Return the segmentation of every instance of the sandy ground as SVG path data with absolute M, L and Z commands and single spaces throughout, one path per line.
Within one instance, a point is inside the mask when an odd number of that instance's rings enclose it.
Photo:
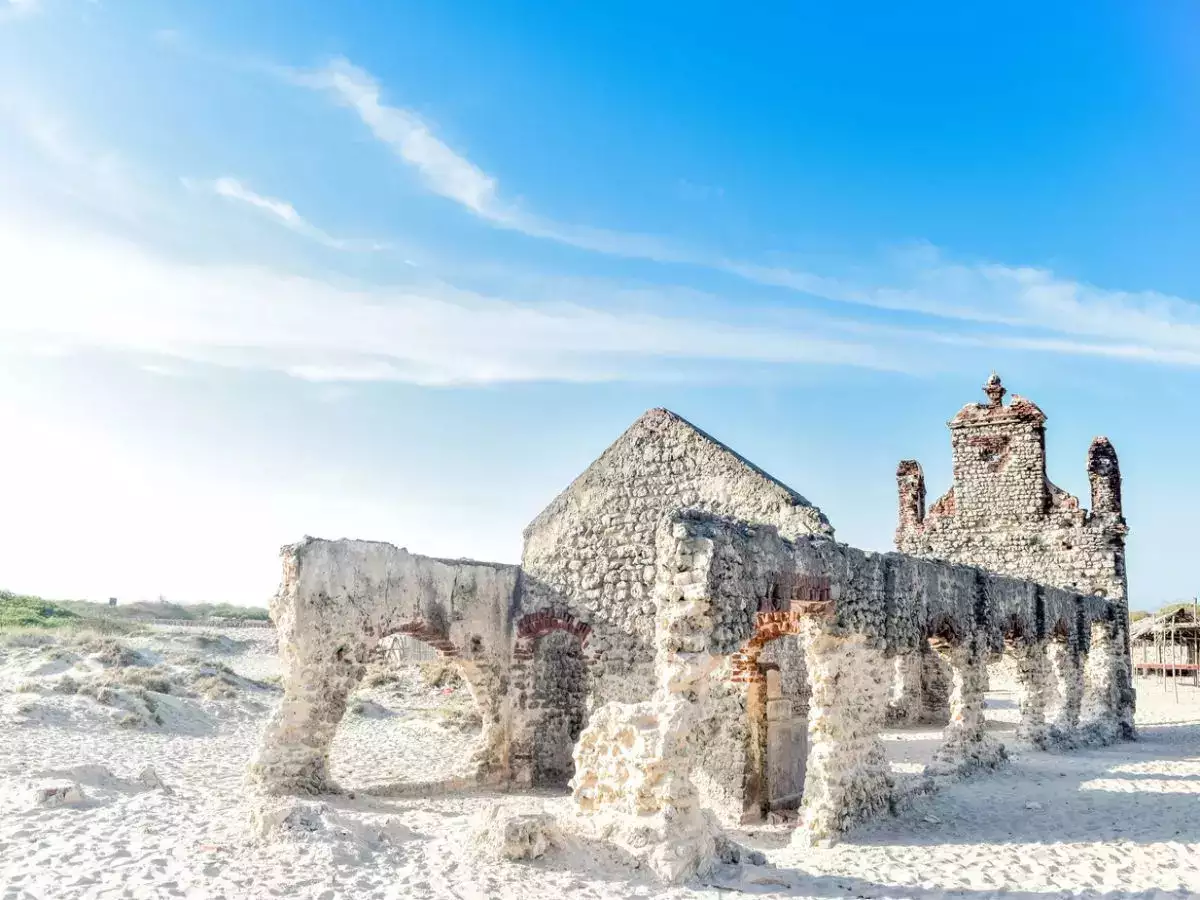
M 468 757 L 475 734 L 456 717 L 462 698 L 411 679 L 365 691 L 360 712 L 350 713 L 334 747 L 335 776 L 356 794 L 322 803 L 301 827 L 262 840 L 249 825 L 255 804 L 243 784 L 244 770 L 279 691 L 269 682 L 276 666 L 271 632 L 251 629 L 214 634 L 181 628 L 127 641 L 139 655 L 130 667 L 170 680 L 171 693 L 151 692 L 149 707 L 135 686 L 110 685 L 108 693 L 87 688 L 113 676 L 89 651 L 0 646 L 0 900 L 23 898 L 512 898 L 727 897 L 746 895 L 828 898 L 955 898 L 1019 900 L 1066 897 L 1124 900 L 1200 896 L 1200 695 L 1189 685 L 1165 692 L 1158 680 L 1139 683 L 1140 741 L 1067 754 L 1016 753 L 1011 765 L 998 774 L 957 782 L 825 850 L 792 850 L 782 827 L 743 831 L 737 838 L 766 852 L 770 865 L 720 872 L 704 884 L 666 889 L 599 849 L 577 846 L 530 865 L 483 859 L 471 839 L 473 817 L 495 804 L 553 812 L 567 809 L 565 797 L 549 794 L 404 794 L 401 786 L 451 776 Z M 937 729 L 888 733 L 888 751 L 898 775 L 917 771 L 937 746 Z M 56 780 L 74 781 L 86 796 L 81 804 L 46 807 L 32 802 L 31 787 Z M 1001 737 L 1016 717 L 1012 696 L 999 690 L 988 701 Z M 74 693 L 54 692 L 64 674 L 85 685 Z M 138 779 L 150 765 L 167 790 Z

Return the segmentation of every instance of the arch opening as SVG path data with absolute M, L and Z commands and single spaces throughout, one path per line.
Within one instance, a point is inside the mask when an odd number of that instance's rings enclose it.
M 567 612 L 559 610 L 545 610 L 526 615 L 518 622 L 511 674 L 515 704 L 509 759 L 512 781 L 523 786 L 566 789 L 574 773 L 573 749 L 587 722 L 588 658 L 586 647 L 591 628 Z
M 458 648 L 441 629 L 432 629 L 421 623 L 409 623 L 388 629 L 362 649 L 358 677 L 350 689 L 345 709 L 330 746 L 330 766 L 334 784 L 370 793 L 389 794 L 472 780 L 483 733 L 483 711 Z

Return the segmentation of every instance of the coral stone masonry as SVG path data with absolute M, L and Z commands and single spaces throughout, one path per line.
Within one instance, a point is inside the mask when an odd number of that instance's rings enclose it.
M 1113 600 L 1114 636 L 1120 646 L 1128 648 L 1128 612 L 1125 546 L 1127 527 L 1122 511 L 1120 470 L 1115 450 L 1106 437 L 1095 437 L 1087 453 L 1086 466 L 1091 488 L 1091 511 L 1082 508 L 1078 499 L 1054 485 L 1046 475 L 1045 414 L 1032 402 L 1016 395 L 1005 405 L 1006 389 L 994 372 L 983 387 L 988 402 L 967 404 L 949 423 L 953 466 L 953 486 L 925 512 L 925 482 L 918 462 L 903 460 L 897 468 L 900 513 L 895 545 L 899 552 L 963 564 Z M 1134 701 L 1129 675 L 1120 676 L 1122 732 L 1131 738 Z
M 1017 671 L 1021 721 L 1017 739 L 1040 748 L 1132 736 L 1120 475 L 1112 446 L 1097 438 L 1087 460 L 1094 504 L 1091 514 L 1045 479 L 1043 413 L 1020 397 L 1004 406 L 1004 389 L 995 375 L 985 387 L 989 403 L 968 406 L 951 422 L 956 484 L 927 514 L 920 466 L 901 463 L 899 553 L 870 553 L 836 543 L 828 518 L 804 498 L 669 410 L 654 409 L 642 416 L 528 526 L 520 567 L 423 557 L 385 543 L 307 539 L 283 549 L 283 581 L 270 609 L 279 633 L 284 695 L 250 770 L 261 786 L 271 793 L 328 792 L 328 747 L 368 658 L 390 634 L 406 634 L 456 662 L 480 711 L 484 729 L 469 773 L 444 789 L 468 783 L 571 789 L 576 819 L 561 826 L 618 845 L 667 880 L 682 880 L 745 852 L 724 837 L 723 828 L 772 815 L 796 819 L 798 845 L 834 839 L 854 824 L 893 808 L 900 797 L 879 736 L 887 720 L 949 717 L 944 742 L 929 773 L 958 776 L 1004 764 L 1007 751 L 984 727 L 987 663 L 1006 655 Z

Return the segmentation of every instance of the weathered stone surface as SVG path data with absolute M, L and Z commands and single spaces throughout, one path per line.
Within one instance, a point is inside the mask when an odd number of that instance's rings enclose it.
M 665 514 L 677 509 L 695 509 L 737 518 L 748 523 L 773 525 L 785 536 L 833 533 L 825 516 L 804 498 L 671 411 L 659 408 L 645 413 L 526 528 L 522 565 L 529 578 L 522 608 L 560 607 L 593 629 L 589 642 L 600 661 L 588 671 L 591 708 L 610 700 L 635 701 L 646 698 L 645 685 L 653 679 L 653 589 L 656 559 L 655 533 Z
M 988 402 L 966 405 L 950 423 L 954 486 L 925 512 L 925 480 L 916 461 L 902 461 L 896 471 L 901 507 L 895 547 L 903 553 L 967 564 L 1083 595 L 1097 595 L 1118 605 L 1118 624 L 1128 632 L 1125 544 L 1128 529 L 1123 516 L 1120 472 L 1115 450 L 1106 437 L 1095 438 L 1087 453 L 1087 468 L 1091 489 L 1092 511 L 1048 480 L 1046 471 L 1044 414 L 1035 404 L 1015 395 L 1007 406 L 1002 400 L 1007 392 L 994 373 L 985 386 Z M 1132 737 L 1134 698 L 1131 677 L 1118 675 L 1118 736 Z M 1057 607 L 1046 591 L 1046 636 L 1055 631 L 1058 620 L 1074 615 Z M 1059 670 L 1064 677 L 1077 669 L 1075 661 L 1064 661 Z M 1072 624 L 1058 629 L 1061 638 L 1076 627 Z M 1060 733 L 1071 713 L 1054 726 Z M 1128 655 L 1127 643 L 1118 650 Z
M 1089 732 L 1107 739 L 1129 725 L 1122 685 L 1123 598 L 1081 593 L 954 562 L 897 553 L 871 553 L 834 542 L 829 524 L 815 507 L 672 413 L 648 412 L 527 529 L 523 567 L 426 558 L 383 543 L 307 540 L 284 549 L 284 579 L 272 606 L 284 663 L 284 700 L 266 731 L 251 772 L 271 794 L 329 791 L 327 749 L 368 656 L 388 634 L 411 635 L 458 662 L 485 727 L 474 762 L 477 776 L 518 786 L 570 782 L 582 833 L 617 844 L 670 881 L 702 873 L 726 855 L 719 828 L 802 804 L 800 843 L 830 840 L 897 801 L 877 736 L 884 720 L 923 721 L 949 717 L 939 768 L 961 773 L 1002 763 L 1006 753 L 982 727 L 988 660 L 1009 647 L 1020 648 L 1022 736 L 1038 744 L 1073 724 L 1081 706 Z M 960 429 L 1015 429 L 1030 446 L 989 443 L 975 464 L 999 476 L 1003 491 L 1024 483 L 1043 416 L 1029 403 L 964 410 Z M 919 466 L 903 470 L 905 528 L 926 528 Z M 510 834 L 513 854 L 537 856 L 550 824 L 520 819 Z M 1106 516 L 1120 515 L 1110 459 L 1099 454 L 1095 468 Z M 310 813 L 293 805 L 271 826 L 305 827 Z M 1009 530 L 1029 510 L 1018 502 L 999 516 Z M 921 686 L 921 703 L 905 705 L 903 687 Z M 1007 454 L 1024 462 L 1010 473 L 995 461 Z M 1085 691 L 1078 664 L 1091 647 Z M 894 672 L 903 690 L 888 701 Z M 963 517 L 974 523 L 982 500 Z M 954 516 L 949 500 L 937 516 Z
M 284 571 L 282 584 L 270 607 L 277 628 L 283 667 L 283 701 L 267 728 L 251 774 L 273 792 L 323 793 L 330 790 L 327 753 L 349 697 L 362 675 L 366 659 L 383 637 L 395 633 L 411 634 L 432 644 L 443 654 L 466 662 L 463 673 L 481 709 L 484 727 L 479 766 L 482 774 L 504 767 L 500 708 L 504 687 L 501 672 L 507 668 L 509 616 L 521 577 L 518 567 L 420 557 L 386 543 L 359 541 L 324 541 L 310 538 L 282 549 Z
M 487 808 L 479 815 L 474 824 L 473 838 L 476 844 L 485 854 L 494 858 L 515 861 L 529 861 L 538 859 L 563 846 L 563 836 L 553 816 L 546 814 L 516 813 L 497 804 Z
M 986 665 L 986 652 L 978 640 L 970 640 L 947 648 L 943 651 L 952 670 L 952 688 L 950 700 L 950 720 L 945 730 L 943 743 L 937 752 L 933 771 L 941 773 L 969 774 L 979 769 L 996 768 L 1008 758 L 1005 748 L 986 732 L 984 713 L 987 674 Z

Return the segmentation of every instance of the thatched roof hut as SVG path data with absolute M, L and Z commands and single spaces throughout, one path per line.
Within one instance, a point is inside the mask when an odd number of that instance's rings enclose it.
M 1129 628 L 1134 669 L 1142 673 L 1161 672 L 1168 674 L 1197 672 L 1200 643 L 1200 622 L 1197 618 L 1195 606 L 1182 604 L 1136 621 Z

